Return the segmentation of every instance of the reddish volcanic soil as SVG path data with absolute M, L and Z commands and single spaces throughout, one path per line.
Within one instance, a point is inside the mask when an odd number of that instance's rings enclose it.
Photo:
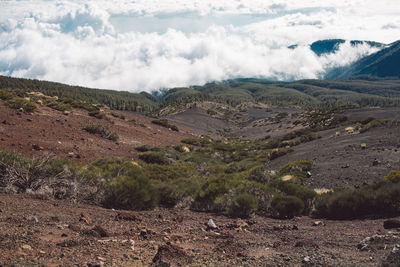
M 181 131 L 175 132 L 168 129 L 151 123 L 152 119 L 143 115 L 136 113 L 116 111 L 112 113 L 123 114 L 127 120 L 123 120 L 111 116 L 109 110 L 105 111 L 112 122 L 103 119 L 99 119 L 89 116 L 87 110 L 74 109 L 73 113 L 67 116 L 58 111 L 42 106 L 32 114 L 28 114 L 5 106 L 3 101 L 0 101 L 0 149 L 21 153 L 27 156 L 35 156 L 43 154 L 45 152 L 56 155 L 62 158 L 74 158 L 77 160 L 87 162 L 103 157 L 114 156 L 123 156 L 133 158 L 137 157 L 136 147 L 144 144 L 158 146 L 165 146 L 179 143 L 182 138 L 192 137 L 193 131 L 177 125 Z M 117 132 L 120 138 L 117 143 L 86 132 L 81 128 L 88 124 L 100 124 L 108 126 L 111 130 Z M 135 119 L 136 122 L 130 122 L 129 119 Z
M 377 266 L 389 255 L 398 255 L 391 252 L 395 245 L 399 243 L 400 231 L 383 229 L 383 220 L 323 221 L 313 227 L 316 221 L 308 217 L 302 217 L 291 220 L 277 220 L 255 216 L 249 220 L 239 220 L 217 215 L 175 209 L 138 212 L 126 212 L 104 209 L 100 207 L 71 203 L 64 201 L 31 199 L 27 194 L 15 195 L 0 194 L 0 266 L 148 266 L 156 261 L 153 266 L 170 266 L 161 264 L 169 263 L 173 266 Z M 218 229 L 207 229 L 206 224 L 211 217 L 214 221 Z M 373 237 L 366 244 L 365 248 L 360 249 L 356 246 L 367 237 Z

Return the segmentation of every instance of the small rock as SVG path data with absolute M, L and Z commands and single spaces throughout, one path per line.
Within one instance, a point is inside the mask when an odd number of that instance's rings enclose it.
M 98 256 L 97 259 L 98 260 L 104 262 L 106 261 L 106 259 L 102 257 Z
M 25 218 L 29 221 L 32 221 L 36 223 L 40 222 L 39 221 L 37 217 L 35 216 L 28 216 Z
M 208 229 L 217 229 L 218 227 L 217 226 L 212 219 L 209 219 L 208 223 L 207 221 L 207 225 Z
M 33 149 L 39 151 L 39 150 L 43 150 L 43 147 L 40 146 L 36 144 L 33 144 L 32 147 Z
M 64 233 L 62 233 L 61 237 L 67 237 L 68 235 Z
M 22 244 L 22 249 L 27 250 L 32 250 L 32 247 L 30 245 L 24 244 L 23 246 Z
M 84 213 L 81 213 L 79 221 L 82 221 L 88 225 L 92 224 L 92 221 L 88 214 Z
M 400 220 L 392 219 L 388 219 L 390 220 L 385 220 L 383 224 L 383 226 L 385 229 L 389 229 L 400 228 Z
M 305 263 L 309 263 L 311 260 L 309 256 L 306 256 L 304 257 L 302 262 Z
M 376 166 L 380 164 L 380 163 L 381 162 L 376 159 L 374 159 L 372 163 L 373 166 Z
M 46 254 L 46 252 L 42 250 L 41 251 L 40 249 L 39 254 L 44 255 Z
M 360 145 L 361 149 L 366 149 L 367 148 L 367 144 L 365 143 L 363 143 Z
M 400 252 L 400 245 L 398 244 L 396 244 L 392 250 L 392 253 L 396 253 Z
M 322 226 L 323 224 L 323 222 L 321 221 L 316 221 L 312 223 L 312 226 Z
M 0 207 L 0 213 L 4 212 L 3 211 Z
M 61 225 L 57 225 L 57 228 L 61 230 L 64 230 L 64 227 Z
M 345 165 L 340 167 L 344 169 L 345 168 L 349 168 L 351 166 L 348 164 Z

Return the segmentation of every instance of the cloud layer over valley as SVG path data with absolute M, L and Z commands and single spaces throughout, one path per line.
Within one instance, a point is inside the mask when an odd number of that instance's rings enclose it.
M 286 1 L 282 0 L 265 1 L 257 0 L 225 0 L 221 1 L 201 0 L 188 1 L 180 0 L 153 0 L 45 1 L 12 0 L 0 2 L 0 74 L 16 77 L 35 78 L 91 87 L 136 91 L 148 91 L 164 88 L 202 84 L 209 81 L 222 80 L 239 77 L 261 77 L 273 79 L 286 80 L 321 77 L 327 69 L 348 64 L 363 56 L 378 50 L 366 44 L 351 46 L 349 42 L 342 44 L 337 52 L 319 57 L 310 50 L 308 44 L 318 40 L 337 38 L 352 40 L 369 40 L 386 43 L 400 39 L 400 5 L 392 0 L 373 1 L 369 0 Z M 294 44 L 299 44 L 294 50 L 287 47 Z

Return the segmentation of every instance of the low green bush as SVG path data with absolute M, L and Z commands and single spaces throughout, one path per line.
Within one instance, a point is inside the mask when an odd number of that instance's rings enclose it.
M 37 108 L 36 104 L 29 100 L 19 97 L 13 97 L 6 102 L 9 107 L 16 109 L 22 109 L 27 112 L 34 112 Z
M 248 218 L 251 214 L 257 210 L 258 206 L 258 202 L 257 198 L 252 195 L 244 193 L 239 195 L 234 198 L 228 208 L 228 214 L 232 217 Z
M 216 211 L 215 200 L 220 196 L 224 195 L 228 190 L 228 185 L 226 177 L 221 177 L 217 178 L 209 178 L 200 188 L 195 196 L 194 201 L 191 208 L 198 211 Z
M 286 219 L 301 215 L 303 212 L 305 207 L 303 201 L 300 199 L 294 196 L 290 196 L 276 195 L 272 200 L 271 205 L 272 213 L 275 217 L 282 218 L 286 218 Z
M 72 111 L 72 108 L 70 104 L 66 104 L 62 102 L 53 101 L 51 102 L 47 102 L 46 105 L 47 106 L 51 108 L 62 112 L 67 111 Z
M 371 217 L 383 217 L 398 216 L 400 213 L 400 182 L 382 181 L 370 185 L 366 185 L 356 190 L 342 190 L 331 192 L 321 195 L 316 198 L 314 215 L 318 217 L 323 217 L 331 219 L 351 219 Z
M 114 117 L 122 119 L 120 120 L 125 120 L 125 116 L 121 114 L 116 114 L 118 113 L 111 112 L 111 115 Z
M 195 146 L 205 146 L 211 143 L 210 142 L 207 138 L 185 138 L 187 139 L 182 139 L 181 142 L 187 144 Z
M 293 149 L 289 148 L 287 149 L 274 149 L 270 152 L 269 157 L 270 160 L 273 160 L 279 157 L 286 155 L 288 153 L 293 151 Z
M 315 191 L 308 188 L 299 184 L 296 184 L 290 181 L 285 181 L 277 180 L 271 184 L 274 187 L 278 189 L 278 190 L 286 195 L 290 196 L 294 196 L 298 198 L 303 202 L 304 206 L 304 211 L 307 213 L 311 208 L 312 201 L 317 195 Z
M 0 99 L 6 101 L 7 101 L 15 97 L 16 96 L 11 93 L 7 91 L 0 89 Z
M 178 133 L 179 130 L 177 126 L 170 123 L 169 122 L 168 120 L 164 119 L 156 119 L 151 121 L 153 122 L 151 123 L 162 126 L 163 127 L 168 128 L 174 131 L 177 131 Z
M 161 152 L 157 152 L 149 151 L 150 152 L 145 152 L 140 154 L 139 157 L 139 159 L 147 163 L 152 164 L 170 164 L 170 160 L 167 158 L 165 154 Z
M 280 168 L 278 175 L 281 176 L 288 175 L 292 175 L 302 180 L 306 178 L 307 174 L 307 171 L 310 171 L 313 165 L 313 162 L 309 160 L 297 160 L 288 163 Z
M 107 117 L 105 113 L 100 111 L 101 110 L 91 110 L 93 111 L 89 111 L 88 114 L 90 116 L 94 117 L 98 119 L 107 119 Z
M 400 182 L 400 171 L 396 170 L 391 170 L 389 174 L 384 177 L 385 180 L 388 181 L 393 182 L 391 183 L 396 183 Z
M 110 129 L 106 126 L 97 124 L 91 124 L 83 127 L 83 131 L 84 130 L 92 134 L 97 134 L 106 139 L 113 141 L 118 141 L 119 137 L 117 133 L 109 130 Z
M 361 127 L 359 131 L 361 132 L 359 133 L 363 133 L 371 129 L 372 128 L 378 127 L 387 123 L 389 121 L 385 120 L 379 119 L 374 119 L 361 126 Z
M 119 176 L 112 179 L 108 182 L 106 188 L 105 193 L 104 206 L 111 208 L 126 209 L 141 210 L 152 209 L 157 206 L 157 197 L 156 190 L 149 179 L 146 177 L 139 171 L 129 173 L 128 175 Z

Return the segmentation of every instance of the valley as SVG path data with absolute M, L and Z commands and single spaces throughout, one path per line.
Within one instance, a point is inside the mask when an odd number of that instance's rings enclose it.
M 400 125 L 400 82 L 394 79 L 317 81 L 313 80 L 284 83 L 261 80 L 238 80 L 204 85 L 200 87 L 173 89 L 162 95 L 118 93 L 69 86 L 38 81 L 3 77 L 0 99 L 0 245 L 0 264 L 6 266 L 18 265 L 147 266 L 393 266 L 398 262 L 395 251 L 399 236 L 398 228 L 385 229 L 384 222 L 399 215 Z

